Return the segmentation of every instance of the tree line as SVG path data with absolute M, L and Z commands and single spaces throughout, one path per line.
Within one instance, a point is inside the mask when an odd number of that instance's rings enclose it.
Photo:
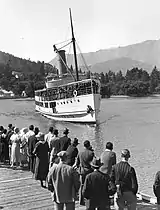
M 109 97 L 112 95 L 121 95 L 134 96 L 138 97 L 147 96 L 153 94 L 160 93 L 160 72 L 157 68 L 156 65 L 151 72 L 150 74 L 146 71 L 142 69 L 137 68 L 133 68 L 129 70 L 127 70 L 125 75 L 122 74 L 121 69 L 119 72 L 115 73 L 111 71 L 107 73 L 100 73 L 100 79 L 102 88 L 101 89 L 101 93 L 102 97 Z
M 123 75 L 121 70 L 116 73 L 111 71 L 110 69 L 108 73 L 102 73 L 104 72 L 99 73 L 83 72 L 86 76 L 86 78 L 95 77 L 100 79 L 101 85 L 101 93 L 102 97 L 109 97 L 112 95 L 121 95 L 134 96 L 138 97 L 152 95 L 150 94 L 160 93 L 160 72 L 155 65 L 150 74 L 146 71 L 142 69 L 137 68 L 133 68 L 129 70 L 127 70 L 125 75 Z M 20 71 L 12 66 L 11 62 L 7 62 L 6 64 L 0 64 L 0 87 L 8 91 L 12 90 L 15 95 L 20 96 L 22 93 L 22 91 L 25 91 L 28 97 L 34 97 L 34 90 L 41 89 L 45 87 L 45 78 L 48 73 L 52 73 L 57 74 L 57 69 L 49 64 L 46 64 L 43 62 L 38 61 L 37 63 L 33 62 L 33 66 L 27 64 L 22 67 L 24 71 Z M 71 72 L 75 71 L 71 65 Z M 80 68 L 79 73 L 82 74 L 82 70 Z M 36 65 L 36 69 L 34 68 Z M 19 76 L 14 76 L 17 75 Z

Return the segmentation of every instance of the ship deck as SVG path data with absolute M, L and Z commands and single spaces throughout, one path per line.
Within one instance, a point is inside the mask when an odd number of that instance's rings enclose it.
M 32 178 L 32 173 L 26 170 L 16 169 L 12 169 L 8 166 L 7 166 L 0 164 L 0 175 L 1 173 L 0 180 L 0 209 L 9 210 L 42 210 L 49 210 L 53 209 L 53 202 L 51 201 L 50 192 L 46 189 L 40 187 L 40 183 Z M 149 210 L 156 209 L 156 205 L 142 201 L 143 200 L 138 200 L 138 209 L 142 209 Z M 76 203 L 76 210 L 85 210 L 85 207 L 81 206 L 80 207 L 78 203 Z M 114 209 L 113 206 L 112 209 Z

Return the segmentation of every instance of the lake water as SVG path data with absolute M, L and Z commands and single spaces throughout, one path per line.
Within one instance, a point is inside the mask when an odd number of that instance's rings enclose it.
M 155 174 L 160 168 L 160 98 L 155 97 L 153 98 L 118 99 L 103 99 L 101 105 L 101 111 L 100 116 L 101 122 L 99 126 L 93 126 L 78 124 L 56 122 L 43 117 L 34 111 L 34 101 L 28 100 L 0 100 L 0 125 L 4 125 L 6 127 L 10 123 L 20 128 L 27 127 L 31 124 L 39 127 L 42 132 L 46 132 L 51 125 L 59 130 L 61 135 L 64 128 L 68 127 L 70 131 L 70 137 L 72 138 L 77 137 L 81 143 L 85 140 L 90 140 L 97 156 L 99 156 L 104 149 L 107 141 L 113 142 L 115 151 L 117 155 L 117 160 L 120 160 L 120 151 L 124 148 L 130 149 L 131 153 L 131 157 L 130 162 L 136 170 L 139 183 L 139 191 L 153 196 L 152 189 Z M 78 149 L 82 150 L 82 144 L 80 144 Z

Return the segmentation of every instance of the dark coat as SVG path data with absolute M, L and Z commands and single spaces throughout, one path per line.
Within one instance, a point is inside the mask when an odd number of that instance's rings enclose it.
M 153 191 L 156 197 L 160 199 L 160 172 L 159 170 L 156 174 L 153 186 Z
M 103 206 L 104 207 L 108 205 L 109 205 L 109 195 L 113 195 L 116 191 L 116 187 L 114 183 L 112 182 L 111 181 L 109 175 L 103 173 L 98 170 L 95 171 L 87 175 L 85 181 L 82 191 L 83 196 L 87 199 L 86 206 L 92 208 Z
M 73 144 L 69 146 L 66 152 L 67 152 L 67 159 L 66 163 L 71 166 L 73 166 L 75 162 L 75 160 L 78 154 L 78 151 L 77 146 L 76 148 Z
M 71 139 L 69 137 L 65 136 L 64 136 L 59 139 L 60 151 L 66 151 L 69 146 L 70 144 L 71 146 Z
M 77 158 L 76 166 L 79 168 L 79 174 L 81 175 L 80 178 L 81 184 L 79 197 L 80 205 L 84 205 L 85 204 L 84 202 L 84 198 L 82 194 L 82 190 L 84 182 L 86 177 L 89 173 L 93 172 L 93 170 L 90 164 L 93 159 L 94 155 L 94 152 L 92 150 L 85 148 L 84 151 L 80 152 Z
M 80 152 L 77 159 L 77 164 L 76 162 L 77 167 L 80 167 L 80 174 L 82 174 L 82 175 L 87 173 L 88 175 L 88 171 L 91 171 L 92 173 L 92 169 L 90 164 L 93 159 L 94 155 L 94 152 L 92 150 L 85 148 L 84 151 Z
M 130 191 L 134 193 L 136 196 L 136 194 L 138 190 L 138 184 L 137 180 L 136 173 L 133 167 L 130 166 L 128 162 L 124 161 L 120 161 L 120 162 L 113 166 L 111 174 L 111 180 L 117 184 L 115 185 L 120 185 L 120 189 L 122 193 L 125 192 Z
M 37 137 L 36 139 L 35 135 L 31 136 L 28 138 L 28 149 L 29 163 L 29 170 L 33 173 L 34 173 L 35 165 L 35 154 L 34 156 L 33 152 L 35 148 L 35 146 L 37 142 Z
M 48 158 L 49 146 L 47 142 L 45 142 L 47 141 L 43 142 L 40 141 L 36 143 L 35 148 L 33 152 L 36 156 L 35 171 L 35 179 L 38 180 L 46 180 L 47 175 L 49 170 L 49 162 Z

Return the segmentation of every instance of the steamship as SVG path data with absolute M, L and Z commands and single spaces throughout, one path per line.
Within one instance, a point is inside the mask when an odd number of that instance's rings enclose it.
M 99 119 L 100 105 L 101 98 L 100 93 L 100 80 L 93 78 L 88 79 L 80 78 L 80 75 L 78 71 L 78 67 L 76 53 L 76 47 L 72 21 L 71 10 L 70 11 L 70 17 L 72 37 L 71 42 L 73 44 L 73 48 L 76 74 L 75 75 L 71 72 L 67 65 L 66 61 L 65 50 L 59 49 L 54 44 L 54 50 L 58 56 L 59 64 L 58 75 L 50 76 L 46 77 L 46 87 L 43 89 L 35 91 L 35 109 L 39 112 L 44 116 L 51 119 L 61 121 L 75 122 L 84 123 L 98 123 Z

